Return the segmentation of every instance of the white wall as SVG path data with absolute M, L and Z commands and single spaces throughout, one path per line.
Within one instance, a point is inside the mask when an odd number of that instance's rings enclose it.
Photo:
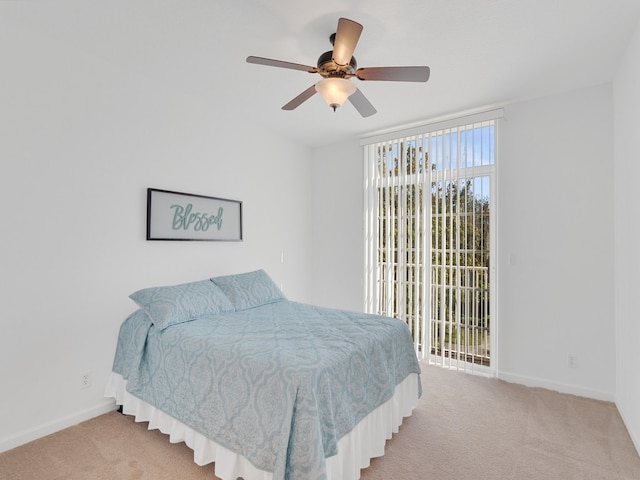
M 498 186 L 499 194 L 499 290 L 500 331 L 498 356 L 500 376 L 508 380 L 598 398 L 613 399 L 615 388 L 615 359 L 613 301 L 613 182 L 612 97 L 610 84 L 547 98 L 505 106 L 507 119 L 500 131 L 501 144 Z M 362 267 L 362 157 L 357 140 L 314 151 L 314 303 L 354 309 L 362 309 L 361 271 Z M 567 352 L 577 355 L 578 369 L 567 368 Z M 506 266 L 506 253 L 511 252 L 514 263 Z
M 640 127 L 640 21 L 616 75 L 614 83 L 615 169 L 615 190 L 614 201 L 616 269 L 615 285 L 616 311 L 616 378 L 617 382 L 616 403 L 639 452 L 640 450 L 640 376 L 637 369 L 640 338 L 640 316 L 638 312 L 638 293 L 640 289 L 640 217 L 638 213 L 638 180 L 640 176 L 640 156 L 637 143 Z
M 119 325 L 136 306 L 127 296 L 138 288 L 204 279 L 214 275 L 265 268 L 293 300 L 309 301 L 311 227 L 309 181 L 311 170 L 311 150 L 274 135 L 229 111 L 207 111 L 197 100 L 130 71 L 32 31 L 4 26 L 0 34 L 0 57 L 3 65 L 0 77 L 0 234 L 0 386 L 0 452 L 112 408 L 102 396 L 113 358 Z M 240 243 L 212 242 L 146 242 L 145 233 L 147 186 L 241 200 L 244 208 L 244 241 Z M 80 374 L 90 370 L 93 374 L 92 388 L 80 390 Z
M 313 231 L 312 235 L 313 267 L 313 301 L 318 304 L 330 307 L 361 311 L 363 302 L 362 272 L 364 256 L 363 249 L 363 156 L 359 141 L 355 140 L 313 150 Z
M 613 137 L 611 84 L 555 96 L 511 105 L 506 108 L 506 120 L 500 132 L 499 187 L 499 339 L 498 358 L 499 376 L 507 380 L 613 401 L 615 389 L 615 338 L 613 305 Z M 568 368 L 567 356 L 570 352 L 577 357 L 577 368 Z M 508 253 L 513 261 L 507 265 Z

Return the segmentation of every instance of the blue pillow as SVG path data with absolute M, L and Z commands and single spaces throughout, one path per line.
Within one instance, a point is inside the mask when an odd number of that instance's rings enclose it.
M 222 276 L 211 278 L 211 281 L 220 288 L 232 303 L 236 310 L 243 310 L 263 305 L 280 301 L 286 299 L 280 290 L 263 269 L 251 272 Z
M 171 286 L 152 287 L 137 291 L 130 295 L 131 299 L 139 305 L 147 314 L 156 327 L 162 330 L 172 325 L 190 321 L 206 315 L 228 312 L 234 310 L 232 303 L 217 286 L 208 279 L 199 281 Z

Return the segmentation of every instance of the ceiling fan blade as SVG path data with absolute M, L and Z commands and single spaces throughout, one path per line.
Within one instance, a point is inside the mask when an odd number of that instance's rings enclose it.
M 349 64 L 363 28 L 361 24 L 345 18 L 340 18 L 335 36 L 333 48 L 333 60 L 336 64 L 344 66 Z
M 314 84 L 293 99 L 282 107 L 283 110 L 293 110 L 301 104 L 307 100 L 316 93 L 315 84 Z
M 289 62 L 254 56 L 250 56 L 245 60 L 249 63 L 269 66 L 305 71 L 311 73 L 316 73 L 318 68 L 314 67 L 300 64 Z
M 360 113 L 362 117 L 368 117 L 376 113 L 377 111 L 373 105 L 369 101 L 358 88 L 354 93 L 348 97 L 348 99 L 356 109 Z
M 430 68 L 427 66 L 410 66 L 408 67 L 381 67 L 361 68 L 356 71 L 356 75 L 358 79 L 363 80 L 390 81 L 423 82 L 429 81 L 430 73 Z

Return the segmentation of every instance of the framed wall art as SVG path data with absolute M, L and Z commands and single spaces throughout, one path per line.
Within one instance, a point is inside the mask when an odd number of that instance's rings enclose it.
M 203 241 L 242 241 L 242 201 L 164 190 L 147 188 L 147 221 L 146 240 Z

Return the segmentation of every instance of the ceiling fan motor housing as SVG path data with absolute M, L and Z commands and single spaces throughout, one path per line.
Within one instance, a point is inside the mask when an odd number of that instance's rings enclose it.
M 357 68 L 357 63 L 355 57 L 352 57 L 350 63 L 347 65 L 338 65 L 333 59 L 333 51 L 326 51 L 318 59 L 317 63 L 318 73 L 325 77 L 336 76 L 343 77 L 346 75 L 354 75 Z

